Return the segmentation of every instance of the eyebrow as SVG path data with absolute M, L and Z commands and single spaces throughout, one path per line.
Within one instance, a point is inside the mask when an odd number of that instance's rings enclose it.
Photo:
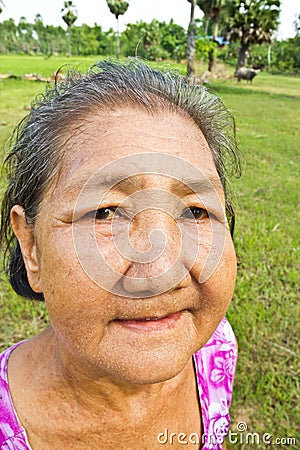
M 89 172 L 88 174 L 83 173 L 77 178 L 75 178 L 66 184 L 65 188 L 68 190 L 73 190 L 80 191 L 84 189 L 85 185 L 88 191 L 92 191 L 102 189 L 111 189 L 117 187 L 121 187 L 121 185 L 127 184 L 127 186 L 140 184 L 140 181 L 137 180 L 138 175 L 132 175 L 117 173 L 119 174 L 111 174 L 101 179 L 91 176 Z
M 71 180 L 66 186 L 66 190 L 70 191 L 75 190 L 81 192 L 86 184 L 87 192 L 99 190 L 101 194 L 101 190 L 107 191 L 107 189 L 116 189 L 120 191 L 129 192 L 140 189 L 144 181 L 140 176 L 147 175 L 159 175 L 173 180 L 170 186 L 170 191 L 174 193 L 174 191 L 178 192 L 178 189 L 184 196 L 193 193 L 200 193 L 216 191 L 223 191 L 223 187 L 220 178 L 216 175 L 212 175 L 210 178 L 203 176 L 203 178 L 195 178 L 183 177 L 182 179 L 178 179 L 165 174 L 154 172 L 143 172 L 131 175 L 127 173 L 110 174 L 102 179 L 93 177 L 89 182 L 90 174 L 83 174 L 78 178 Z M 150 187 L 145 187 L 145 189 L 155 189 L 155 185 Z
M 209 178 L 204 176 L 202 177 L 204 178 L 183 178 L 182 180 L 178 180 L 181 184 L 183 190 L 186 191 L 191 191 L 197 193 L 207 192 L 214 191 L 223 191 L 223 186 L 221 181 L 219 177 L 215 175 L 214 175 Z

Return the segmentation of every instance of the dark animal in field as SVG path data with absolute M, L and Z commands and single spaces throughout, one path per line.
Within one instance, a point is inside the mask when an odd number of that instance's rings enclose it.
M 248 81 L 246 82 L 252 84 L 252 81 L 255 76 L 260 72 L 260 69 L 247 68 L 243 67 L 237 70 L 236 75 L 238 79 L 238 82 L 243 79 Z

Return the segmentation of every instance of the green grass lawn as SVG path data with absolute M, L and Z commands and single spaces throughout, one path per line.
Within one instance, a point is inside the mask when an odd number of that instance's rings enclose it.
M 238 256 L 238 277 L 234 298 L 227 314 L 239 341 L 239 356 L 231 414 L 233 432 L 238 422 L 246 421 L 249 432 L 268 433 L 278 438 L 297 437 L 297 445 L 278 444 L 276 448 L 300 448 L 299 383 L 300 368 L 299 337 L 300 330 L 299 321 L 300 306 L 299 283 L 300 260 L 299 256 L 300 230 L 300 152 L 299 148 L 300 126 L 300 78 L 270 75 L 260 72 L 251 85 L 231 79 L 213 81 L 208 87 L 218 94 L 236 118 L 238 136 L 243 157 L 243 175 L 241 179 L 233 181 L 237 219 L 235 235 L 235 243 Z M 47 315 L 43 305 L 26 301 L 18 298 L 3 279 L 1 283 L 0 297 L 1 319 L 0 337 L 2 350 L 14 342 L 32 335 L 45 326 Z M 0 143 L 2 148 L 14 126 L 25 114 L 34 96 L 45 88 L 43 83 L 8 79 L 0 82 Z M 0 56 L 0 73 L 10 71 L 18 76 L 29 71 L 48 76 L 58 67 L 69 60 L 65 58 L 35 58 L 19 57 L 12 62 L 12 57 Z M 247 445 L 239 442 L 235 445 L 228 443 L 228 449 L 266 448 L 266 444 Z M 94 58 L 79 58 L 71 60 L 84 68 L 94 62 Z
M 71 58 L 60 56 L 56 57 L 52 56 L 50 57 L 38 56 L 34 57 L 30 56 L 10 55 L 0 55 L 0 73 L 10 73 L 16 76 L 21 76 L 27 73 L 32 73 L 44 77 L 48 77 L 50 76 L 61 67 L 74 66 L 83 71 L 90 67 L 95 62 L 100 58 L 96 56 L 84 57 L 71 57 Z
M 238 338 L 240 352 L 233 401 L 232 423 L 236 425 L 241 419 L 247 422 L 249 431 L 267 432 L 276 437 L 298 436 L 298 444 L 291 448 L 299 448 L 299 376 L 300 372 L 299 355 L 299 280 L 300 260 L 299 256 L 300 238 L 300 151 L 299 147 L 300 79 L 261 74 L 253 81 L 253 86 L 239 85 L 233 80 L 215 83 L 211 87 L 231 110 L 236 118 L 238 135 L 243 156 L 243 177 L 235 182 L 237 222 L 235 240 L 238 257 L 238 279 L 234 297 L 228 316 Z

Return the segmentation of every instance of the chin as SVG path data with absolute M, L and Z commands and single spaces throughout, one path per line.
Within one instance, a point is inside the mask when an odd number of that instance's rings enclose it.
M 184 365 L 175 368 L 174 367 L 170 368 L 172 370 L 167 370 L 163 366 L 160 371 L 155 370 L 157 369 L 150 370 L 145 373 L 145 371 L 142 373 L 137 373 L 133 374 L 130 378 L 128 377 L 126 381 L 128 383 L 140 385 L 146 385 L 160 383 L 164 381 L 170 380 L 180 374 L 187 364 L 188 362 L 187 360 Z
M 176 368 L 172 367 L 171 370 L 166 370 L 166 368 L 162 368 L 158 371 L 154 369 L 153 370 L 149 369 L 145 371 L 132 373 L 121 373 L 117 374 L 120 381 L 124 382 L 128 384 L 138 385 L 142 386 L 143 385 L 150 385 L 159 383 L 164 382 L 173 378 L 180 374 L 186 365 L 188 360 L 185 365 Z
M 183 353 L 171 351 L 167 352 L 161 351 L 160 353 L 159 348 L 156 354 L 151 353 L 139 354 L 136 358 L 128 357 L 124 362 L 124 354 L 121 363 L 114 364 L 109 367 L 107 372 L 115 379 L 125 383 L 137 385 L 151 385 L 169 380 L 180 374 L 184 369 L 192 357 L 193 352 L 190 351 Z

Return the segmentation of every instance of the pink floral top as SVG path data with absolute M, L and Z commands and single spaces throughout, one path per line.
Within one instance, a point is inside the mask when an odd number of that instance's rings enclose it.
M 198 443 L 202 450 L 221 450 L 224 438 L 228 432 L 230 424 L 229 409 L 231 401 L 232 389 L 237 356 L 237 348 L 235 336 L 230 325 L 224 317 L 215 332 L 203 348 L 193 355 L 194 359 L 203 425 L 203 433 L 201 437 L 195 433 L 186 437 L 186 441 L 194 444 Z M 11 352 L 22 342 L 18 342 L 0 355 L 0 450 L 31 450 L 25 430 L 20 423 L 13 405 L 9 389 L 7 375 L 7 363 Z

